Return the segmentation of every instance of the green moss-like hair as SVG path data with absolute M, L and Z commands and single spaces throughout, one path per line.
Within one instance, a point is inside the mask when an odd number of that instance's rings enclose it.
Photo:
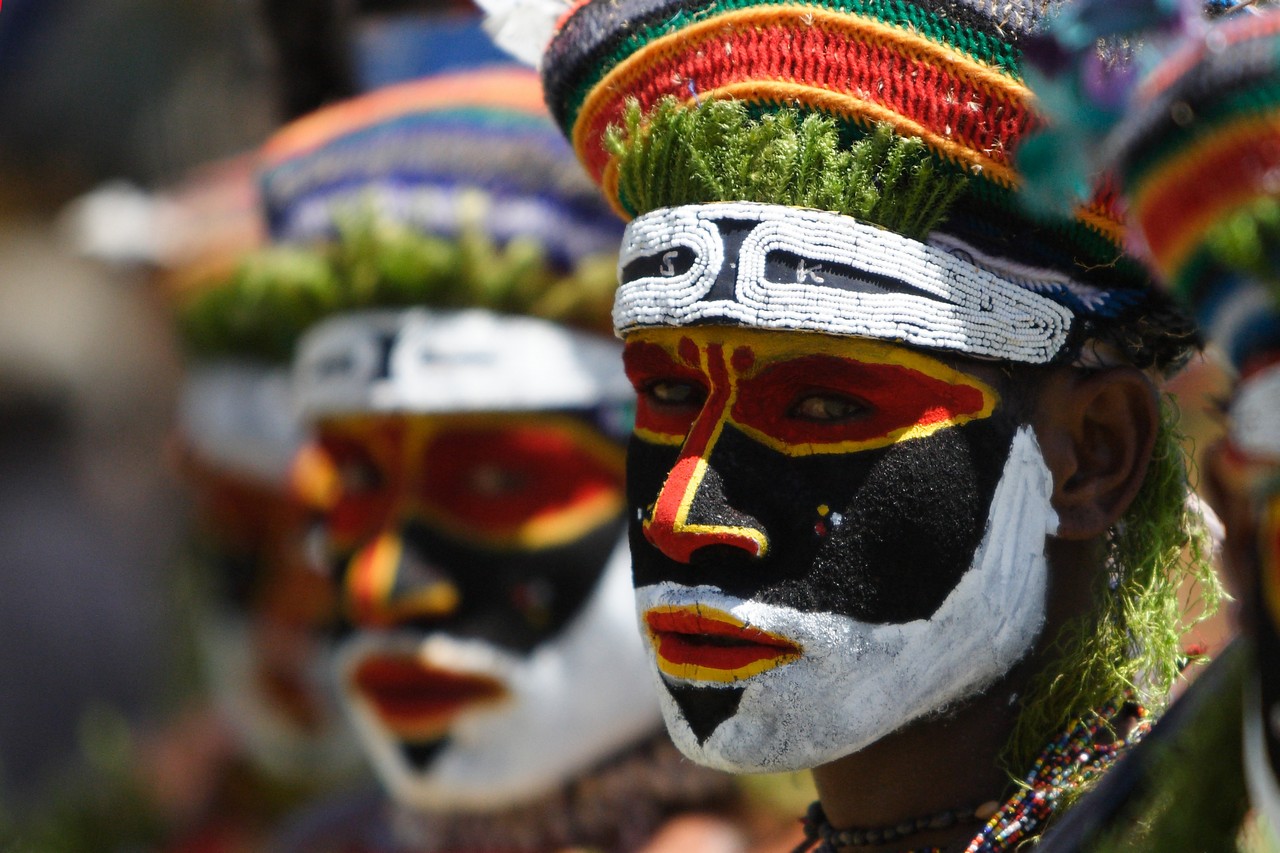
M 833 119 L 792 109 L 779 109 L 755 118 L 741 101 L 710 100 L 691 107 L 672 97 L 665 97 L 646 115 L 634 99 L 627 103 L 622 126 L 610 127 L 604 143 L 618 163 L 618 197 L 628 211 L 637 215 L 663 207 L 723 201 L 753 201 L 837 212 L 920 240 L 935 227 L 968 182 L 962 174 L 939 171 L 921 139 L 897 136 L 887 124 L 854 143 L 843 142 Z
M 1188 457 L 1176 425 L 1177 409 L 1172 400 L 1164 400 L 1153 455 L 1138 495 L 1107 538 L 1106 568 L 1093 595 L 1098 607 L 1064 627 L 1053 644 L 1054 661 L 1037 675 L 1022 702 L 1019 717 L 1005 755 L 1009 771 L 1020 776 L 1047 742 L 1078 718 L 1117 699 L 1130 698 L 1155 712 L 1162 710 L 1183 665 L 1182 635 L 1196 622 L 1215 611 L 1223 592 L 1212 566 L 1210 539 L 1202 517 L 1188 502 Z M 1186 594 L 1198 595 L 1199 601 L 1183 601 Z
M 504 313 L 525 314 L 607 333 L 611 329 L 610 314 L 616 281 L 616 257 L 587 258 L 569 275 L 552 267 L 536 242 L 516 238 L 501 247 L 475 228 L 451 239 L 429 235 L 365 211 L 349 216 L 336 241 L 307 247 L 270 247 L 246 257 L 228 282 L 205 288 L 182 308 L 179 322 L 189 350 L 197 357 L 229 355 L 287 361 L 304 330 L 331 314 L 366 308 L 415 306 L 486 308 Z

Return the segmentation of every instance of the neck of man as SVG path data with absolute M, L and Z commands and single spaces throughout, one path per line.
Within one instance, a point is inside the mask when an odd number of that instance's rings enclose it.
M 948 811 L 973 808 L 986 817 L 958 822 L 947 828 L 922 832 L 890 843 L 847 848 L 858 853 L 887 853 L 898 850 L 937 847 L 947 851 L 964 849 L 990 815 L 1013 791 L 1013 775 L 1020 776 L 1030 768 L 1007 766 L 1007 748 L 1017 723 L 1023 699 L 1038 672 L 1056 663 L 1055 641 L 1066 623 L 1090 613 L 1104 550 L 1100 541 L 1071 542 L 1051 537 L 1045 544 L 1050 566 L 1045 625 L 1032 653 L 982 693 L 938 714 L 913 722 L 857 752 L 811 770 L 825 816 L 835 829 L 889 827 Z
M 737 792 L 731 776 L 689 763 L 662 732 L 608 759 L 558 789 L 522 805 L 479 812 L 427 813 L 397 805 L 391 817 L 398 844 L 395 853 L 448 853 L 465 850 L 518 851 L 589 848 L 616 851 L 639 850 L 674 815 L 693 812 L 724 813 L 737 805 Z
M 1018 686 L 1027 679 L 1019 676 L 1025 663 L 995 686 L 947 714 L 916 721 L 855 753 L 813 769 L 812 775 L 829 824 L 839 829 L 889 827 L 951 810 L 996 807 L 1009 795 L 1011 778 L 1001 759 L 1016 722 Z M 889 844 L 851 848 L 860 851 L 886 851 L 936 846 L 945 849 L 962 846 L 980 830 L 983 821 L 976 816 L 944 829 L 925 831 Z

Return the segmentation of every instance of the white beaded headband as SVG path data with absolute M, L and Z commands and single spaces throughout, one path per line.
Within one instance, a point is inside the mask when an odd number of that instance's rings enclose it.
M 1066 307 L 1036 292 L 1038 282 L 1028 280 L 1025 268 L 1003 275 L 990 266 L 979 265 L 951 239 L 944 247 L 926 244 L 839 214 L 760 203 L 736 202 L 692 205 L 656 210 L 634 219 L 626 228 L 619 263 L 620 284 L 612 316 L 619 335 L 645 326 L 678 326 L 729 322 L 745 326 L 862 336 L 1019 362 L 1046 363 L 1059 353 L 1068 338 L 1073 316 Z M 1045 277 L 1045 289 L 1061 282 Z
M 299 343 L 294 364 L 295 399 L 304 420 L 336 415 L 366 413 L 453 413 L 580 409 L 634 400 L 634 393 L 623 372 L 618 342 L 573 330 L 537 318 L 499 315 L 476 309 L 452 312 L 415 309 L 364 311 L 330 318 L 307 333 Z

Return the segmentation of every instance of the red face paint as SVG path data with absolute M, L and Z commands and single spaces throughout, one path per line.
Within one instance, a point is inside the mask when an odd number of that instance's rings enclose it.
M 427 666 L 412 657 L 386 655 L 369 657 L 361 662 L 352 675 L 352 684 L 356 692 L 371 704 L 376 714 L 391 731 L 409 739 L 426 739 L 441 734 L 459 713 L 477 705 L 499 701 L 507 695 L 506 689 L 497 681 L 491 678 L 466 675 Z
M 651 444 L 680 446 L 680 451 L 643 522 L 644 537 L 670 558 L 686 564 L 700 547 L 726 546 L 760 558 L 769 550 L 769 535 L 760 525 L 727 505 L 700 513 L 694 508 L 721 433 L 728 427 L 785 456 L 846 455 L 883 447 L 991 415 L 997 395 L 983 383 L 936 360 L 904 348 L 858 339 L 827 339 L 812 335 L 701 328 L 684 330 L 647 330 L 628 340 L 624 356 L 628 376 L 638 393 L 636 437 Z
M 694 672 L 699 680 L 730 681 L 750 676 L 794 660 L 802 651 L 797 644 L 777 635 L 754 628 L 727 614 L 705 608 L 663 608 L 648 611 L 644 618 L 656 652 L 659 668 L 669 674 L 687 678 Z
M 622 484 L 616 454 L 610 459 L 602 458 L 577 435 L 557 426 L 518 423 L 503 427 L 463 426 L 439 431 L 423 450 L 423 473 L 417 494 L 422 506 L 443 523 L 500 541 L 508 541 L 536 522 L 554 522 L 557 516 L 603 500 L 617 501 Z
M 641 438 L 660 444 L 694 444 L 695 421 L 701 422 L 717 404 L 733 396 L 729 415 L 711 414 L 787 454 L 846 453 L 883 446 L 990 415 L 997 398 L 992 390 L 981 382 L 928 357 L 900 347 L 856 339 L 843 340 L 828 348 L 839 355 L 780 347 L 769 335 L 736 330 L 719 336 L 726 340 L 702 345 L 682 331 L 673 346 L 670 334 L 647 332 L 632 337 L 623 354 L 628 376 L 638 393 L 636 432 Z M 734 345 L 727 365 L 722 353 L 740 337 L 748 342 Z M 790 335 L 812 341 L 816 336 Z
M 339 492 L 326 520 L 329 535 L 337 547 L 351 549 L 407 518 L 418 517 L 467 539 L 497 547 L 535 547 L 562 538 L 572 538 L 583 526 L 615 514 L 621 502 L 622 464 L 620 449 L 585 425 L 568 418 L 524 416 L 441 417 L 350 419 L 322 425 L 320 444 L 337 473 Z

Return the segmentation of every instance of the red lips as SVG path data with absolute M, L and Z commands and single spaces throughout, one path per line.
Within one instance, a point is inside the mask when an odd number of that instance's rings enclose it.
M 663 607 L 649 610 L 644 616 L 657 654 L 659 668 L 670 675 L 696 680 L 730 681 L 751 676 L 796 659 L 803 652 L 799 645 L 783 637 L 748 625 L 727 613 L 700 607 Z
M 467 675 L 430 667 L 411 657 L 386 655 L 367 658 L 359 664 L 352 676 L 352 683 L 357 691 L 370 702 L 381 721 L 399 735 L 416 739 L 440 735 L 460 712 L 478 704 L 495 702 L 507 696 L 506 688 L 498 681 L 489 677 Z

